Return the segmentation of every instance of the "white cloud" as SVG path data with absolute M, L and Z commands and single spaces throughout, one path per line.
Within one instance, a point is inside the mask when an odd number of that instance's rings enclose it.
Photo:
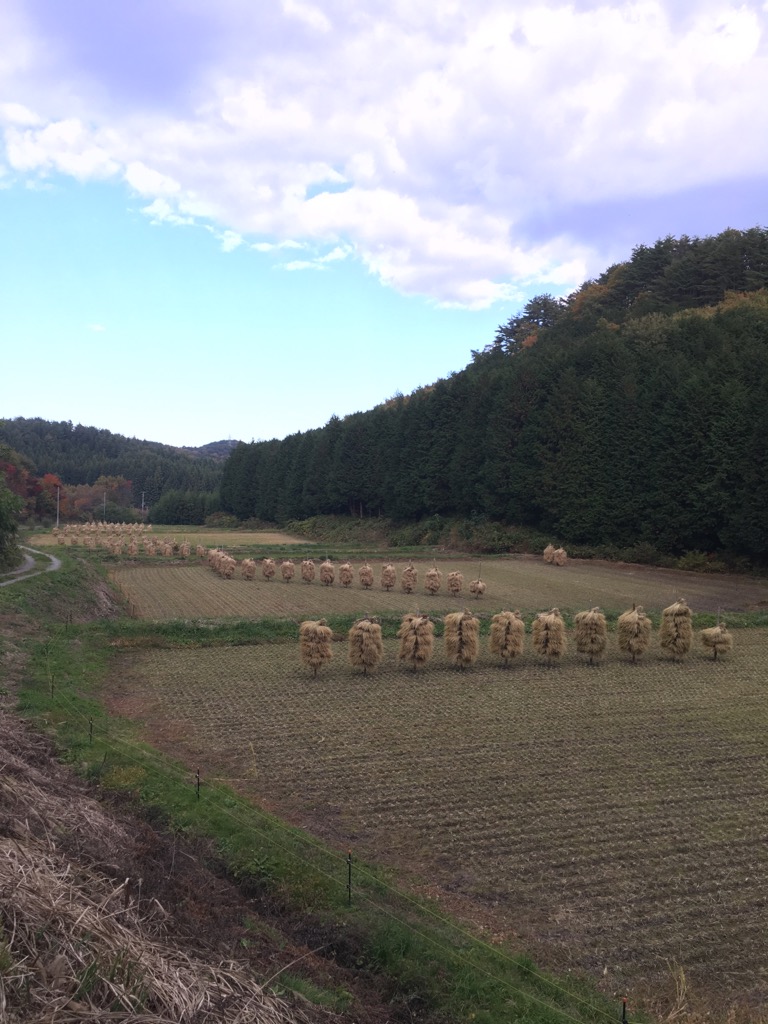
M 282 9 L 288 16 L 296 18 L 312 29 L 324 33 L 330 31 L 331 23 L 324 13 L 318 7 L 308 4 L 299 2 L 299 0 L 282 0 Z
M 180 215 L 172 205 L 165 199 L 158 198 L 147 206 L 142 208 L 141 212 L 148 216 L 153 224 L 157 225 L 165 223 L 177 226 L 189 225 L 194 223 L 194 217 L 188 216 Z
M 180 189 L 178 182 L 169 177 L 150 168 L 140 161 L 132 161 L 127 166 L 124 173 L 125 180 L 135 191 L 142 195 L 165 196 L 174 195 L 178 193 Z
M 341 258 L 357 258 L 384 283 L 405 293 L 426 295 L 440 303 L 484 306 L 536 284 L 568 287 L 603 265 L 603 256 L 557 228 L 528 239 L 519 226 L 540 214 L 556 225 L 558 212 L 580 205 L 673 194 L 687 188 L 764 174 L 768 161 L 766 5 L 736 0 L 705 0 L 686 13 L 661 0 L 585 5 L 552 0 L 524 0 L 512 8 L 501 0 L 480 0 L 470 9 L 452 0 L 416 5 L 397 0 L 383 8 L 365 0 L 351 8 L 340 0 L 288 0 L 268 11 L 222 0 L 211 22 L 222 56 L 187 69 L 192 81 L 177 109 L 132 101 L 119 80 L 94 83 L 74 67 L 50 73 L 39 40 L 19 36 L 24 61 L 6 67 L 3 107 L 6 161 L 14 171 L 41 176 L 56 170 L 84 180 L 120 175 L 133 191 L 150 201 L 143 210 L 154 222 L 178 225 L 204 221 L 227 252 L 244 243 L 265 254 L 304 246 L 327 255 L 287 261 L 283 269 L 317 269 Z
M 101 139 L 76 118 L 50 122 L 45 127 L 20 129 L 15 127 L 8 128 L 5 134 L 6 152 L 9 163 L 17 171 L 38 171 L 43 173 L 54 171 L 69 175 L 81 181 L 106 178 L 116 174 L 120 166 L 110 153 L 112 140 L 107 137 Z
M 88 329 L 93 332 L 98 333 L 104 332 L 107 329 L 101 324 L 98 323 L 88 324 Z
M 0 122 L 5 124 L 26 127 L 36 126 L 42 124 L 42 119 L 35 113 L 22 104 L 9 102 L 10 103 L 0 103 Z

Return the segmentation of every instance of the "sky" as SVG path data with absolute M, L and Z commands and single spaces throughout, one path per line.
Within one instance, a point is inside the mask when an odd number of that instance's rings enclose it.
M 633 251 L 666 235 L 704 235 L 768 224 L 768 2 L 713 0 L 622 3 L 545 0 L 315 0 L 110 0 L 1 0 L 0 19 L 0 416 L 69 420 L 167 444 L 196 446 L 224 438 L 267 439 L 317 427 L 458 371 L 535 294 L 565 295 Z

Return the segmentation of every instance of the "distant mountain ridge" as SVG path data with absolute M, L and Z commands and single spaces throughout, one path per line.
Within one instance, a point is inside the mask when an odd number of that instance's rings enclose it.
M 195 457 L 211 459 L 215 461 L 223 461 L 227 459 L 232 451 L 241 441 L 232 438 L 211 442 L 198 447 L 186 446 L 182 446 L 177 449 L 180 451 L 186 453 Z
M 218 491 L 225 460 L 238 441 L 223 440 L 197 447 L 174 446 L 115 434 L 108 430 L 65 421 L 48 421 L 41 418 L 17 418 L 0 420 L 0 446 L 5 444 L 26 458 L 37 475 L 57 474 L 66 485 L 92 484 L 101 476 L 120 476 L 131 481 L 134 505 L 151 505 L 170 490 L 202 492 Z

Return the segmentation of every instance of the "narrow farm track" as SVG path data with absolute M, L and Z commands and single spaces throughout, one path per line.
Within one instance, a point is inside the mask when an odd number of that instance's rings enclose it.
M 438 640 L 434 662 L 421 674 L 400 667 L 394 642 L 385 642 L 385 659 L 377 673 L 363 678 L 346 663 L 346 644 L 334 644 L 334 658 L 314 682 L 299 664 L 297 644 L 126 655 L 107 696 L 112 706 L 142 718 L 151 739 L 243 790 L 329 841 L 397 869 L 416 886 L 423 883 L 446 904 L 502 934 L 520 936 L 540 960 L 558 969 L 587 971 L 613 991 L 657 992 L 669 984 L 672 967 L 682 966 L 692 989 L 724 1004 L 739 1000 L 752 1007 L 768 1005 L 764 934 L 768 925 L 768 630 L 736 630 L 734 654 L 714 663 L 699 646 L 682 665 L 668 662 L 655 645 L 637 666 L 620 656 L 612 633 L 605 664 L 589 668 L 571 651 L 554 669 L 538 663 L 528 647 L 520 661 L 505 671 L 492 663 L 485 642 L 478 664 L 464 673 L 448 666 Z
M 31 547 L 20 546 L 25 553 L 22 564 L 11 572 L 0 575 L 0 587 L 10 585 L 45 573 L 59 570 L 61 566 L 61 560 L 55 556 Z M 49 564 L 42 569 L 34 570 L 36 563 L 33 554 L 48 559 Z

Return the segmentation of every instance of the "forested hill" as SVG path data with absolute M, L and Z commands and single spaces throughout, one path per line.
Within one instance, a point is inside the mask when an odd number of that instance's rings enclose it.
M 466 369 L 413 394 L 283 440 L 238 445 L 226 465 L 221 489 L 222 505 L 239 516 L 279 520 L 343 511 L 382 514 L 406 521 L 432 515 L 478 516 L 538 527 L 567 542 L 623 545 L 646 542 L 665 552 L 729 550 L 765 560 L 768 550 L 768 231 L 757 228 L 704 239 L 670 238 L 635 249 L 629 262 L 615 265 L 562 301 L 541 295 L 505 324 Z
M 154 442 L 125 437 L 106 430 L 65 421 L 53 422 L 37 418 L 0 419 L 0 440 L 29 460 L 36 475 L 55 472 L 65 484 L 92 484 L 100 477 L 123 477 L 132 483 L 134 506 L 141 506 L 143 492 L 145 505 L 152 505 L 168 490 L 208 492 L 217 490 L 221 479 L 222 459 L 198 457 L 196 450 L 184 450 Z M 232 442 L 218 442 L 230 446 Z

